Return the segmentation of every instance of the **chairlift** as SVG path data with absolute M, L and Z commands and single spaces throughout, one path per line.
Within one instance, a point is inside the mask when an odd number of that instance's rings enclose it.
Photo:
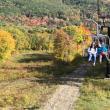
M 98 42 L 102 40 L 108 49 L 110 49 L 110 27 L 108 26 L 103 27 L 105 26 L 102 27 L 107 29 L 107 34 L 109 35 L 102 34 L 98 34 L 98 35 L 93 37 L 93 41 Z M 108 56 L 105 56 L 107 61 L 106 66 L 106 74 L 105 74 L 107 78 L 110 78 L 110 55 L 106 55 Z M 103 30 L 102 28 L 101 33 Z
M 107 47 L 110 45 L 110 40 L 109 36 L 102 34 L 98 34 L 98 36 L 93 36 L 93 41 L 98 42 L 96 41 L 100 42 L 98 41 L 103 41 L 105 45 L 106 43 Z

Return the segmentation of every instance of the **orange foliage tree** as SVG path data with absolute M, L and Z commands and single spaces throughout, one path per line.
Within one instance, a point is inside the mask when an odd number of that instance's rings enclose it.
M 83 25 L 80 25 L 79 29 L 82 31 L 83 38 L 86 44 L 86 46 L 89 46 L 91 43 L 92 42 L 91 31 Z
M 58 30 L 56 33 L 56 36 L 55 40 L 54 47 L 55 56 L 56 58 L 66 62 L 71 62 L 74 58 L 75 54 L 74 56 L 75 52 L 74 49 L 74 45 L 72 41 L 72 37 L 71 39 L 67 33 L 66 33 L 61 29 L 62 30 Z

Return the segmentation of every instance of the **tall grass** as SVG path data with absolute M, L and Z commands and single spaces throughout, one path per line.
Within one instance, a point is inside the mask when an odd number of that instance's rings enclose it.
M 97 64 L 96 67 L 89 67 L 88 70 L 87 76 L 85 80 L 83 85 L 80 90 L 81 91 L 81 95 L 80 95 L 79 99 L 76 104 L 76 110 L 110 110 L 110 80 L 108 80 L 104 79 L 106 70 L 106 66 L 104 62 L 103 64 L 99 65 L 101 64 Z

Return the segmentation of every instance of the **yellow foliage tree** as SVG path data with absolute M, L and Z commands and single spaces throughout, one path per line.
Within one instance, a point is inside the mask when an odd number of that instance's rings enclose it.
M 17 44 L 15 46 L 16 50 L 30 49 L 28 48 L 30 48 L 29 43 L 29 39 L 26 33 L 24 32 L 19 28 L 15 26 L 6 26 L 2 28 L 4 30 L 10 33 L 11 33 L 11 34 L 15 40 L 15 44 Z
M 0 30 L 0 59 L 3 60 L 1 59 L 6 59 L 10 57 L 11 56 L 11 52 L 15 49 L 15 41 L 11 35 L 11 34 L 3 30 Z

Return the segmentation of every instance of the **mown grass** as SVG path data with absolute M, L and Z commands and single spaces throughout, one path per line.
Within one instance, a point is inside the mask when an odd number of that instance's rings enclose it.
M 106 69 L 106 65 L 104 61 L 103 64 L 99 64 L 99 62 L 95 67 L 91 66 L 88 69 L 87 75 L 85 79 L 84 83 L 80 90 L 81 93 L 79 98 L 76 104 L 76 110 L 110 110 L 110 80 L 104 79 L 105 77 Z
M 1 62 L 0 69 L 0 107 L 14 107 L 14 109 L 18 109 L 17 108 L 21 110 L 24 109 L 37 109 L 41 107 L 42 103 L 44 103 L 51 95 L 55 90 L 56 89 L 59 82 L 56 81 L 56 78 L 61 77 L 59 76 L 65 75 L 69 73 L 75 69 L 79 63 L 80 62 L 74 61 L 73 63 L 69 64 L 60 61 L 56 61 L 53 56 L 52 53 L 42 52 L 27 52 L 29 53 L 24 53 L 16 55 L 15 55 L 9 60 L 2 63 Z

